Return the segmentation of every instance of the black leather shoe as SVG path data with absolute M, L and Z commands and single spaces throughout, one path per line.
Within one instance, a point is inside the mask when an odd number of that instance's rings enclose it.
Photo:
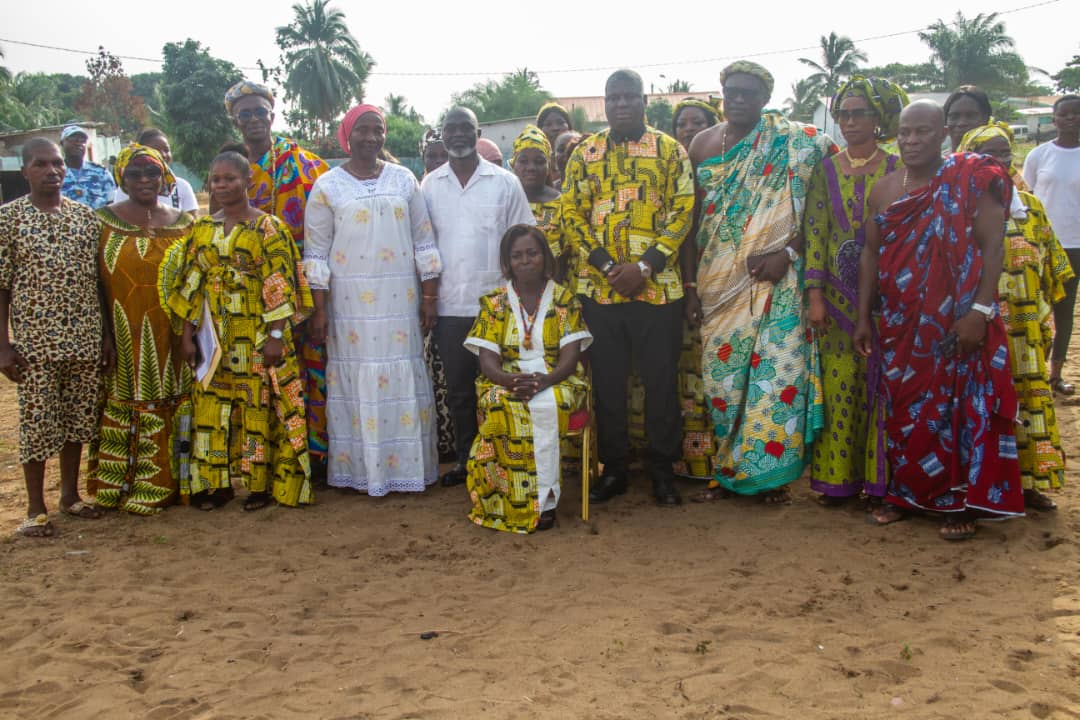
M 674 483 L 674 474 L 669 463 L 668 464 L 653 465 L 650 469 L 653 485 L 653 492 L 657 505 L 664 507 L 674 507 L 682 504 L 682 499 Z
M 590 488 L 589 497 L 590 502 L 595 503 L 603 503 L 618 495 L 626 494 L 628 487 L 628 481 L 625 474 L 615 474 L 609 475 L 605 474 L 599 478 L 595 484 Z
M 440 478 L 440 482 L 443 487 L 451 487 L 460 485 L 466 482 L 467 475 L 467 471 L 464 466 L 458 465 L 446 473 Z

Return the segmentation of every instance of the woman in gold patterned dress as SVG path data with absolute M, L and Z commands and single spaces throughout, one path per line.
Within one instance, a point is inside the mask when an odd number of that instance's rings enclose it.
M 556 280 L 560 282 L 566 276 L 566 261 L 569 256 L 569 248 L 564 245 L 560 192 L 547 183 L 551 161 L 551 147 L 545 134 L 535 125 L 527 125 L 515 140 L 511 162 L 511 167 L 521 182 L 538 227 L 545 236 L 553 255 L 557 261 Z
M 223 209 L 196 222 L 186 249 L 183 267 L 168 304 L 184 320 L 182 350 L 185 362 L 195 369 L 198 353 L 204 357 L 193 386 L 193 430 L 191 480 L 187 489 L 196 508 L 210 511 L 232 497 L 231 479 L 238 476 L 250 492 L 244 503 L 244 510 L 259 510 L 273 501 L 290 506 L 312 502 L 303 388 L 293 338 L 293 327 L 312 312 L 312 295 L 298 266 L 301 259 L 285 223 L 248 205 L 246 192 L 252 171 L 245 156 L 228 151 L 216 157 L 211 167 L 211 190 Z M 221 351 L 218 363 L 210 361 L 215 346 Z M 196 346 L 196 327 L 201 342 Z
M 172 174 L 160 154 L 147 146 L 133 144 L 120 151 L 114 169 L 117 184 L 129 198 L 98 210 L 102 231 L 99 253 L 100 273 L 118 354 L 115 371 L 106 379 L 105 398 L 98 439 L 89 448 L 88 488 L 99 506 L 148 516 L 175 502 L 188 479 L 191 413 L 190 393 L 191 372 L 181 359 L 179 325 L 172 322 L 167 302 L 193 222 L 192 216 L 159 203 L 159 192 L 173 184 Z
M 578 300 L 570 291 L 551 280 L 555 262 L 543 235 L 535 228 L 517 224 L 506 231 L 500 245 L 500 258 L 506 284 L 480 298 L 480 311 L 464 346 L 478 355 L 482 374 L 477 380 L 479 431 L 473 443 L 467 467 L 467 486 L 472 504 L 470 519 L 477 525 L 508 532 L 525 533 L 552 528 L 560 492 L 560 438 L 566 433 L 570 414 L 583 406 L 588 388 L 578 357 L 592 340 L 584 324 Z

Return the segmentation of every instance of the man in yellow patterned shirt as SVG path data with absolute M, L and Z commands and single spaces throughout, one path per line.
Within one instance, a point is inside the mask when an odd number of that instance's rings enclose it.
M 591 353 L 598 428 L 599 457 L 605 472 L 590 493 L 590 500 L 600 503 L 626 491 L 628 455 L 627 384 L 632 358 L 635 354 L 647 397 L 645 422 L 648 439 L 648 464 L 657 503 L 668 507 L 682 503 L 674 484 L 672 464 L 681 454 L 681 428 L 677 386 L 677 369 L 681 337 L 683 289 L 678 268 L 678 251 L 691 226 L 695 194 L 689 160 L 681 145 L 673 138 L 645 124 L 645 98 L 641 77 L 631 70 L 618 70 L 606 80 L 605 109 L 610 127 L 580 143 L 567 163 L 562 196 L 565 231 L 579 256 L 575 289 L 582 301 L 586 321 L 594 337 Z

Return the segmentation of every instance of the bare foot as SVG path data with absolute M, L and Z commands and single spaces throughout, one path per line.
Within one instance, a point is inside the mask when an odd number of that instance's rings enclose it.
M 761 497 L 763 503 L 767 505 L 791 505 L 791 497 L 789 489 L 786 486 L 775 490 L 764 493 Z

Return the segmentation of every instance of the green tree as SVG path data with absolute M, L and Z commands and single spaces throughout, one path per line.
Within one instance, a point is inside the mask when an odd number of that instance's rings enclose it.
M 963 84 L 976 84 L 988 91 L 1008 92 L 1022 89 L 1028 82 L 1028 70 L 1020 55 L 1015 52 L 1015 42 L 1006 32 L 1005 26 L 996 13 L 980 14 L 970 19 L 957 12 L 953 23 L 947 24 L 940 19 L 926 30 L 919 33 L 919 37 L 932 51 L 931 61 L 940 69 L 943 88 L 950 89 Z
M 230 62 L 212 57 L 198 41 L 189 39 L 182 43 L 167 43 L 163 49 L 164 62 L 162 71 L 161 92 L 164 113 L 169 119 L 170 138 L 178 158 L 196 172 L 205 172 L 221 144 L 234 138 L 232 121 L 224 110 L 223 99 L 228 88 L 242 78 L 240 71 Z
M 552 99 L 552 95 L 540 86 L 538 75 L 524 67 L 508 75 L 497 81 L 493 80 L 476 84 L 463 92 L 451 95 L 454 105 L 463 105 L 473 110 L 481 122 L 533 116 L 545 102 Z
M 384 100 L 384 109 L 388 115 L 398 116 L 417 123 L 423 122 L 422 116 L 412 107 L 408 103 L 406 98 L 402 95 L 388 94 Z
M 820 103 L 822 92 L 822 85 L 816 74 L 798 81 L 791 86 L 791 96 L 785 102 L 785 108 L 791 120 L 808 123 L 813 122 L 814 113 Z
M 61 124 L 79 119 L 79 114 L 75 109 L 75 104 L 81 93 L 86 77 L 66 74 L 18 73 L 7 86 L 0 85 L 0 126 L 13 131 Z
M 386 115 L 386 121 L 387 129 L 384 148 L 398 158 L 418 156 L 418 148 L 420 139 L 426 128 L 423 123 L 401 115 Z
M 660 98 L 648 103 L 645 112 L 648 125 L 666 132 L 670 132 L 672 121 L 673 107 L 666 99 Z
M 276 28 L 277 43 L 283 54 L 283 65 L 288 69 L 285 81 L 286 101 L 298 106 L 308 127 L 323 137 L 329 135 L 331 125 L 354 100 L 362 102 L 366 79 L 375 62 L 360 46 L 346 25 L 344 12 L 328 6 L 328 0 L 310 0 L 310 2 L 293 4 L 293 23 Z
M 85 62 L 89 76 L 83 84 L 81 93 L 74 108 L 89 119 L 103 123 L 105 133 L 135 135 L 148 120 L 147 109 L 141 97 L 134 95 L 132 81 L 126 74 L 119 58 L 99 46 L 98 54 Z
M 946 89 L 939 69 L 932 62 L 918 64 L 892 63 L 882 66 L 864 68 L 859 71 L 866 76 L 877 77 L 893 81 L 905 89 L 909 93 L 939 91 Z
M 4 65 L 0 65 L 0 85 L 5 85 L 11 82 L 12 78 L 12 75 L 9 69 Z M 3 49 L 0 47 L 0 60 L 4 60 L 5 56 Z
M 1080 55 L 1075 55 L 1065 66 L 1061 71 L 1051 76 L 1054 81 L 1059 92 L 1066 93 L 1075 93 L 1080 92 Z
M 859 63 L 867 60 L 866 54 L 857 48 L 849 37 L 837 35 L 834 31 L 827 36 L 820 36 L 821 56 L 820 62 L 807 58 L 798 58 L 800 62 L 815 71 L 807 78 L 819 84 L 822 93 L 830 97 L 834 94 L 845 79 L 858 71 Z
M 686 93 L 691 92 L 691 82 L 679 79 L 674 79 L 668 86 L 667 92 L 670 94 L 679 93 Z

